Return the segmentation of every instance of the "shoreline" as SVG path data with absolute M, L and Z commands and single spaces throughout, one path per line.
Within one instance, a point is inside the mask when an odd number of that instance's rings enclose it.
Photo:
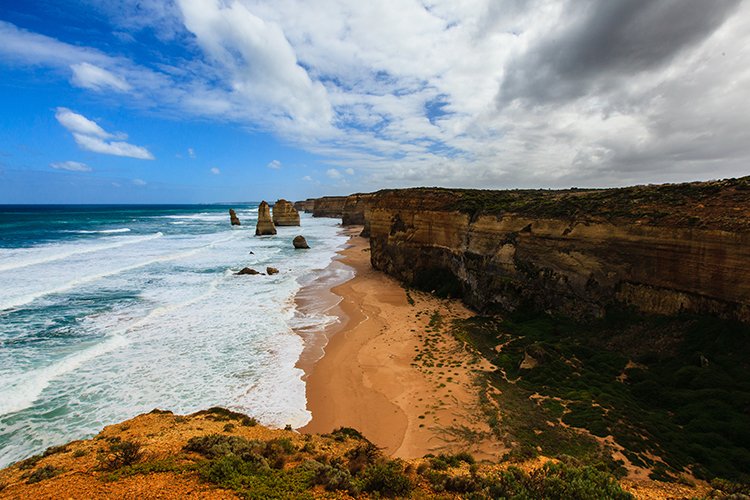
M 478 396 L 474 381 L 477 372 L 493 369 L 464 349 L 449 333 L 430 328 L 430 318 L 437 316 L 446 320 L 469 317 L 471 313 L 460 301 L 439 299 L 431 295 L 410 291 L 411 295 L 394 279 L 371 268 L 369 257 L 369 240 L 358 237 L 361 227 L 344 228 L 350 239 L 336 262 L 355 270 L 353 277 L 326 290 L 307 288 L 298 300 L 298 306 L 303 310 L 305 300 L 330 300 L 329 293 L 338 298 L 337 304 L 327 310 L 327 314 L 338 314 L 339 321 L 318 332 L 318 340 L 301 356 L 297 366 L 305 370 L 307 408 L 313 419 L 298 430 L 303 433 L 327 433 L 338 427 L 354 427 L 391 456 L 402 458 L 417 458 L 429 453 L 471 450 L 480 458 L 496 459 L 506 450 L 503 445 L 491 437 L 488 426 L 478 418 Z M 457 364 L 448 371 L 419 364 L 414 354 L 430 349 L 447 356 Z M 484 438 L 476 442 L 466 442 L 460 429 L 470 429 Z

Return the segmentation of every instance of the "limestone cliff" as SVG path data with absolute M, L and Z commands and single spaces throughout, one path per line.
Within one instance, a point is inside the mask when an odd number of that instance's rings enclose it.
M 298 212 L 292 204 L 284 199 L 279 199 L 274 205 L 272 210 L 273 222 L 276 226 L 300 226 L 300 217 Z
M 313 217 L 334 217 L 338 218 L 342 217 L 344 208 L 347 198 L 346 196 L 327 196 L 325 197 L 315 199 L 312 214 L 313 212 Z
M 314 208 L 315 200 L 314 198 L 309 198 L 302 201 L 298 201 L 294 202 L 294 208 L 299 212 L 312 213 Z
M 628 305 L 646 313 L 673 314 L 686 311 L 750 321 L 750 181 L 745 178 L 726 181 L 600 190 L 532 191 L 496 191 L 425 189 L 386 190 L 347 201 L 350 207 L 366 205 L 364 218 L 370 232 L 372 266 L 413 285 L 459 295 L 479 310 L 514 310 L 523 306 L 575 316 L 600 316 L 612 305 Z
M 271 217 L 270 208 L 266 201 L 262 201 L 258 208 L 258 218 L 256 228 L 256 236 L 263 235 L 275 235 L 277 232 Z

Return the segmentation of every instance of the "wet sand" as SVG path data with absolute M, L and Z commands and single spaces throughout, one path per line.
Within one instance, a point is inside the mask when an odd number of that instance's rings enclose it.
M 313 420 L 299 431 L 327 433 L 340 426 L 354 427 L 390 455 L 403 458 L 412 458 L 435 452 L 469 450 L 483 458 L 497 459 L 506 449 L 490 437 L 489 428 L 479 417 L 477 388 L 473 382 L 477 372 L 494 368 L 462 347 L 446 330 L 429 326 L 430 319 L 439 316 L 445 326 L 453 318 L 463 318 L 472 315 L 459 301 L 442 300 L 428 294 L 409 292 L 414 304 L 409 303 L 406 290 L 396 280 L 370 268 L 369 241 L 358 236 L 361 227 L 346 228 L 350 236 L 349 247 L 342 252 L 341 264 L 352 267 L 355 274 L 353 278 L 332 288 L 330 292 L 341 298 L 339 304 L 330 310 L 341 318 L 339 323 L 329 328 L 318 341 L 325 353 L 321 358 L 312 350 L 302 357 L 299 364 L 306 371 L 308 408 Z M 466 441 L 467 429 L 475 438 Z M 313 300 L 308 293 L 303 300 Z M 323 292 L 319 300 L 327 300 Z

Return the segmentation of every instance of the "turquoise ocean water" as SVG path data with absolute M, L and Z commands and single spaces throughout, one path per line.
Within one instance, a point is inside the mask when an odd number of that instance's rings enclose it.
M 331 274 L 329 265 L 346 241 L 335 219 L 318 219 L 302 214 L 302 227 L 279 227 L 277 236 L 254 237 L 257 204 L 233 205 L 244 225 L 231 228 L 226 205 L 155 206 L 0 206 L 0 467 L 54 445 L 96 434 L 102 427 L 158 407 L 184 413 L 219 405 L 246 412 L 271 425 L 302 425 L 309 420 L 301 371 L 295 367 L 304 343 L 292 329 L 320 330 L 335 320 L 323 306 L 300 312 L 293 299 L 299 288 Z M 233 273 L 246 265 L 262 271 L 269 265 L 282 272 L 273 276 L 237 276 Z M 290 240 L 303 233 L 313 249 L 295 252 Z

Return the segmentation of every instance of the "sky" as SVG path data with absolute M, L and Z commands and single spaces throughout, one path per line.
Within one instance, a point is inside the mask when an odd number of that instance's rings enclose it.
M 347 0 L 0 0 L 0 203 L 207 203 L 339 195 L 391 187 L 426 186 L 493 188 L 603 187 L 737 177 L 750 174 L 750 2 L 738 0 L 387 0 L 372 2 Z

